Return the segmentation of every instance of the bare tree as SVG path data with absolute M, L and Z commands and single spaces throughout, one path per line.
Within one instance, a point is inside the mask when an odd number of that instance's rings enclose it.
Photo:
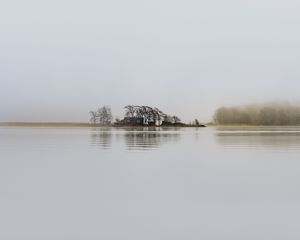
M 152 124 L 160 124 L 163 122 L 161 121 L 166 121 L 172 124 L 176 123 L 180 123 L 182 121 L 176 116 L 169 116 L 159 109 L 155 107 L 153 108 L 149 106 L 148 106 L 128 105 L 124 107 L 125 109 L 125 113 L 126 117 L 135 118 L 143 118 L 145 119 L 147 123 Z
M 112 119 L 113 119 L 111 111 L 111 108 L 107 106 L 102 106 L 104 107 L 99 108 L 97 112 L 98 112 L 99 119 L 99 123 L 102 125 L 111 125 Z
M 156 114 L 155 113 L 157 120 L 162 120 L 168 115 L 166 114 L 159 109 L 158 108 L 154 108 L 154 110 Z
M 181 119 L 179 117 L 175 116 L 171 117 L 173 118 L 173 122 L 176 123 L 180 123 L 181 121 Z
M 97 122 L 97 112 L 93 111 L 90 111 L 90 117 L 91 115 L 90 120 L 90 121 L 92 124 L 96 124 Z
M 91 123 L 95 124 L 106 125 L 111 125 L 113 117 L 112 118 L 111 108 L 107 106 L 104 106 L 100 108 L 99 107 L 97 111 L 90 111 L 91 118 L 90 119 Z
M 123 108 L 127 109 L 124 111 L 126 111 L 125 115 L 128 117 L 134 117 L 136 113 L 136 106 L 130 105 L 128 105 Z

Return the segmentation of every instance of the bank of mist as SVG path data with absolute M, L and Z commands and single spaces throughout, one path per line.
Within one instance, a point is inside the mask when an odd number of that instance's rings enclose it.
M 254 104 L 241 106 L 229 107 L 221 107 L 215 111 L 214 120 L 215 124 L 234 125 L 274 125 L 300 125 L 300 104 L 282 103 L 266 103 L 262 104 Z

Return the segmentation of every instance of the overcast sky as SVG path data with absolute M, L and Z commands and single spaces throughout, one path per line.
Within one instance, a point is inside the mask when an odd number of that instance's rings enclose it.
M 300 0 L 212 0 L 208 1 L 124 0 L 95 1 L 59 0 L 44 1 L 22 0 L 2 0 L 0 4 L 0 121 L 89 121 L 88 111 L 102 105 L 110 105 L 115 116 L 123 116 L 123 105 L 131 104 L 157 106 L 167 113 L 176 114 L 186 120 L 198 118 L 202 121 L 208 121 L 218 106 L 277 100 L 300 101 Z

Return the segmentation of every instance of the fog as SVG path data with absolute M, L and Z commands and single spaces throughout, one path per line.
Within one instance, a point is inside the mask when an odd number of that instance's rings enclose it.
M 68 1 L 64 0 L 40 1 L 11 0 L 0 2 L 0 121 L 89 121 L 89 111 L 103 105 L 111 106 L 114 117 L 122 117 L 124 112 L 123 106 L 130 104 L 155 106 L 166 112 L 171 112 L 187 121 L 197 118 L 201 121 L 209 121 L 219 106 L 278 100 L 299 101 L 300 74 L 298 64 L 300 56 L 299 1 L 256 0 L 252 1 L 163 1 L 132 1 Z

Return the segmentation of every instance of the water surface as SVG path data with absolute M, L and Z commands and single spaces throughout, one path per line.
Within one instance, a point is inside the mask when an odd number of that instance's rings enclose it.
M 237 240 L 300 239 L 300 194 L 298 190 L 300 186 L 300 128 L 295 127 L 267 128 L 185 128 L 181 129 L 141 128 L 135 129 L 40 127 L 0 127 L 0 239 L 85 239 L 117 239 L 196 240 L 200 239 L 213 240 L 220 239 Z

